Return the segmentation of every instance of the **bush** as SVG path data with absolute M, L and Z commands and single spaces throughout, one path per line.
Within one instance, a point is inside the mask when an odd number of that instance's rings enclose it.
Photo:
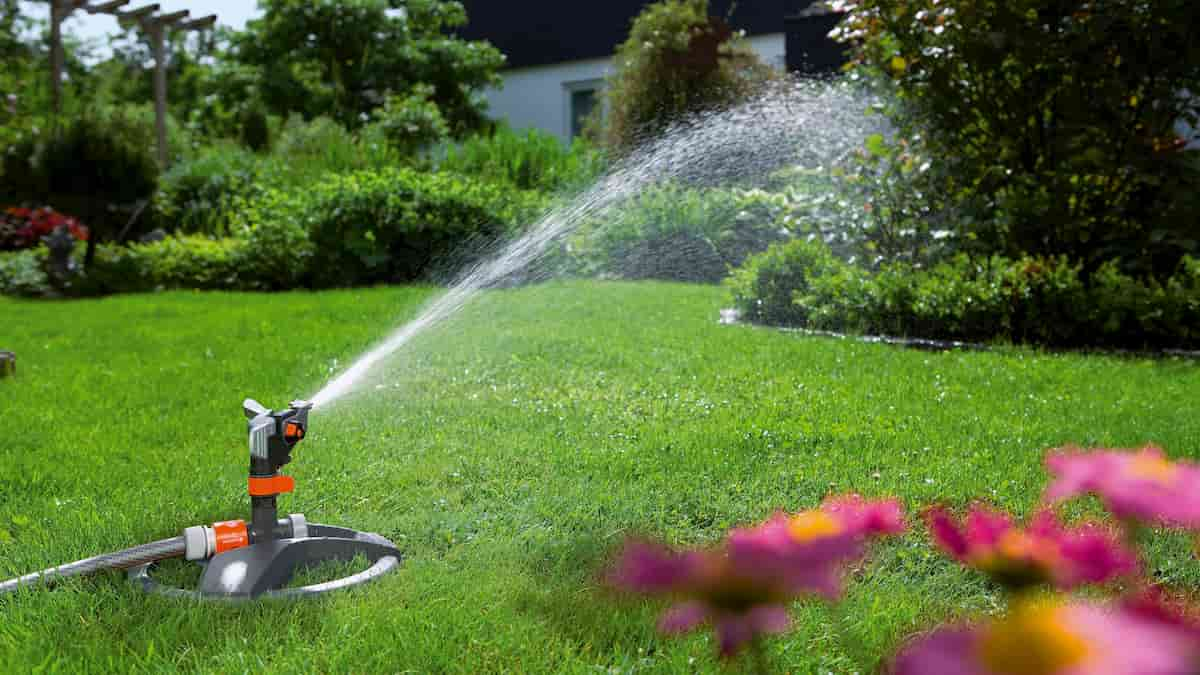
M 797 239 L 772 245 L 764 252 L 752 257 L 726 281 L 736 305 L 749 320 L 772 325 L 792 325 L 809 326 L 815 298 L 826 296 L 825 292 L 814 293 L 813 280 L 843 275 L 849 266 L 833 256 L 827 247 L 816 241 Z M 812 325 L 813 328 L 824 328 L 826 325 Z M 822 291 L 829 289 L 827 285 L 818 288 Z
M 721 20 L 708 17 L 708 0 L 664 0 L 647 6 L 634 20 L 628 39 L 618 47 L 615 59 L 618 68 L 608 80 L 606 125 L 602 136 L 606 146 L 616 154 L 624 154 L 645 138 L 655 136 L 680 117 L 696 111 L 726 106 L 745 99 L 773 75 L 771 69 L 762 63 L 743 39 Z
M 28 138 L 4 155 L 4 195 L 16 201 L 50 205 L 80 218 L 90 229 L 85 260 L 90 265 L 98 241 L 138 233 L 134 230 L 126 232 L 129 215 L 115 210 L 150 198 L 154 191 L 158 176 L 158 168 L 148 149 L 152 144 L 137 124 L 120 114 L 105 117 L 82 116 L 71 121 L 63 129 L 42 141 Z
M 609 275 L 632 279 L 659 279 L 692 282 L 715 283 L 724 278 L 730 268 L 738 266 L 752 253 L 761 251 L 772 242 L 789 237 L 790 233 L 774 211 L 764 207 L 767 192 L 713 188 L 693 188 L 667 184 L 646 189 L 625 201 L 607 209 L 593 220 L 584 224 L 572 238 L 570 244 L 573 272 L 586 275 Z
M 1080 264 L 1070 263 L 1065 257 L 1009 259 L 998 256 L 980 261 L 962 254 L 926 270 L 902 263 L 888 264 L 874 274 L 835 258 L 823 244 L 814 241 L 798 240 L 776 245 L 752 258 L 728 280 L 735 305 L 752 321 L 842 331 L 949 340 L 1000 341 L 1061 347 L 1200 348 L 1200 262 L 1187 256 L 1163 285 L 1151 277 L 1140 279 L 1123 273 L 1115 262 L 1105 265 L 1086 282 Z
M 239 137 L 242 144 L 253 152 L 264 152 L 269 150 L 271 145 L 271 130 L 267 114 L 261 105 L 249 105 L 239 114 Z
M 232 289 L 241 287 L 236 258 L 246 242 L 234 239 L 215 240 L 196 236 L 172 236 L 157 242 L 124 246 L 109 245 L 101 248 L 80 289 L 82 294 L 93 294 L 175 289 Z
M 27 297 L 43 297 L 53 294 L 53 289 L 43 267 L 47 252 L 43 246 L 38 248 L 11 252 L 0 252 L 0 295 Z
M 432 264 L 445 262 L 472 240 L 488 240 L 512 231 L 512 226 L 541 207 L 545 201 L 539 195 L 514 191 L 510 187 L 474 181 L 448 173 L 423 173 L 413 170 L 396 168 L 328 176 L 325 180 L 297 191 L 272 190 L 248 208 L 245 221 L 252 243 L 249 250 L 258 250 L 266 259 L 262 263 L 281 287 L 295 283 L 294 271 L 307 253 L 307 241 L 312 243 L 308 282 L 317 286 L 336 286 L 412 280 L 435 271 Z M 297 247 L 300 257 L 270 262 L 270 255 L 286 255 L 288 247 Z
M 285 290 L 309 284 L 314 252 L 304 221 L 312 208 L 308 193 L 300 191 L 285 191 L 276 189 L 267 191 L 252 201 L 242 199 L 236 200 L 237 228 L 245 245 L 234 253 L 234 260 L 242 287 L 259 290 Z
M 521 134 L 502 124 L 492 134 L 472 136 L 457 146 L 449 148 L 440 165 L 442 169 L 491 181 L 508 183 L 520 189 L 551 192 L 563 189 L 578 188 L 598 177 L 603 170 L 604 164 L 601 154 L 580 137 L 567 148 L 556 136 L 531 128 Z
M 219 144 L 210 147 L 193 159 L 176 164 L 162 176 L 152 203 L 153 219 L 157 226 L 167 231 L 212 236 L 225 236 L 229 234 L 230 210 L 236 198 L 252 192 L 259 177 L 257 159 L 253 154 L 232 144 Z
M 355 135 L 330 118 L 319 117 L 307 122 L 294 114 L 288 118 L 281 129 L 271 155 L 260 163 L 259 177 L 264 187 L 298 187 L 321 180 L 330 173 L 341 173 L 369 169 L 380 169 L 400 163 L 405 159 L 379 134 L 372 134 L 374 127 L 367 127 L 362 135 Z
M 431 99 L 435 92 L 430 85 L 418 85 L 408 94 L 403 96 L 393 95 L 388 97 L 383 106 L 372 111 L 372 117 L 389 144 L 405 157 L 413 157 L 449 136 L 450 130 L 437 105 Z
M 1200 98 L 1182 93 L 1200 91 L 1200 47 L 1190 27 L 1200 21 L 1200 5 L 1190 0 L 1152 0 L 1148 2 L 1048 3 L 1043 0 L 848 0 L 837 4 L 850 12 L 837 31 L 857 44 L 857 61 L 890 79 L 902 104 L 893 108 L 909 154 L 922 153 L 944 165 L 940 183 L 916 199 L 937 200 L 949 195 L 984 215 L 964 234 L 977 239 L 986 253 L 1042 257 L 1066 255 L 1083 263 L 1086 277 L 1111 259 L 1141 276 L 1169 273 L 1183 254 L 1200 252 L 1194 196 L 1200 180 L 1196 159 L 1188 159 L 1176 122 L 1200 120 Z

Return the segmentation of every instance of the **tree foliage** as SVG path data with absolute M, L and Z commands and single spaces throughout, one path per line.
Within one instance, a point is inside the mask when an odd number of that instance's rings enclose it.
M 37 205 L 49 204 L 58 210 L 79 217 L 90 229 L 86 262 L 90 264 L 98 241 L 120 239 L 133 233 L 127 227 L 131 221 L 128 207 L 151 197 L 157 184 L 158 168 L 150 152 L 149 139 L 143 126 L 121 114 L 79 116 L 41 140 L 28 135 L 3 156 L 5 182 L 0 188 L 0 197 Z
M 358 127 L 369 119 L 371 112 L 393 95 L 409 95 L 419 83 L 429 85 L 433 91 L 430 98 L 456 135 L 484 124 L 482 88 L 497 81 L 496 70 L 503 64 L 503 56 L 486 42 L 468 42 L 449 36 L 446 31 L 466 22 L 465 11 L 460 3 L 443 0 L 260 0 L 264 14 L 234 38 L 234 55 L 239 62 L 261 69 L 261 96 L 274 113 L 298 112 L 309 118 L 327 114 L 349 127 Z
M 656 134 L 673 121 L 688 113 L 731 104 L 748 96 L 772 75 L 770 68 L 761 62 L 739 33 L 734 31 L 721 19 L 708 16 L 708 0 L 664 0 L 648 6 L 634 19 L 628 39 L 618 47 L 615 59 L 617 69 L 608 82 L 606 127 L 603 134 L 606 145 L 617 152 L 626 151 L 644 138 Z
M 1200 249 L 1195 227 L 1196 162 L 1177 133 L 1177 122 L 1197 123 L 1200 101 L 1186 93 L 1200 91 L 1200 44 L 1194 29 L 1200 22 L 1200 5 L 1190 0 L 848 0 L 834 4 L 849 14 L 838 30 L 842 38 L 856 42 L 857 62 L 889 77 L 900 95 L 900 121 L 908 152 L 923 153 L 943 164 L 941 191 L 990 214 L 970 233 L 985 249 L 1013 255 L 1066 255 L 1083 263 L 1087 274 L 1108 260 L 1121 259 L 1128 270 L 1171 272 L 1181 255 Z

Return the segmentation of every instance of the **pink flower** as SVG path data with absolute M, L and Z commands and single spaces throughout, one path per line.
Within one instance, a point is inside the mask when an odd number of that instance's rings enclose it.
M 1113 533 L 1091 523 L 1068 530 L 1050 511 L 1038 512 L 1027 529 L 1017 528 L 1008 515 L 977 504 L 972 507 L 963 524 L 956 523 L 943 508 L 933 508 L 927 514 L 929 529 L 936 543 L 951 556 L 968 566 L 987 573 L 1000 583 L 1015 587 L 1049 582 L 1065 590 L 1087 583 L 1102 583 L 1116 577 L 1136 573 L 1138 569 L 1136 553 L 1123 545 Z
M 894 660 L 892 672 L 897 675 L 1184 675 L 1195 673 L 1200 659 L 1200 642 L 1194 633 L 1174 623 L 1123 609 L 1081 603 L 1069 604 L 1026 602 L 1017 605 L 1004 617 L 981 624 L 942 627 L 908 645 Z
M 1062 449 L 1051 452 L 1045 460 L 1047 470 L 1056 477 L 1045 492 L 1044 497 L 1050 503 L 1089 492 L 1098 495 L 1113 514 L 1119 518 L 1166 524 L 1191 529 L 1200 529 L 1200 465 L 1189 462 L 1169 462 L 1159 447 L 1147 446 L 1139 450 L 1101 450 L 1082 452 L 1077 449 Z
M 797 597 L 816 593 L 833 599 L 839 593 L 842 565 L 862 554 L 867 537 L 903 531 L 903 517 L 896 501 L 869 502 L 853 496 L 827 500 L 820 509 L 789 515 L 780 513 L 758 526 L 733 530 L 720 546 L 707 549 L 677 552 L 659 544 L 635 540 L 626 545 L 609 574 L 610 584 L 632 592 L 677 596 L 681 600 L 661 616 L 658 629 L 666 633 L 684 632 L 709 622 L 715 626 L 721 656 L 732 656 L 757 636 L 785 631 L 789 625 L 787 603 Z

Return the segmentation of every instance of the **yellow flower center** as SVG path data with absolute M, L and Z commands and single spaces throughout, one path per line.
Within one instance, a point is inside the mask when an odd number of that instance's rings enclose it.
M 1052 675 L 1081 664 L 1091 655 L 1090 645 L 1066 626 L 1061 608 L 1053 605 L 1032 603 L 1016 605 L 1008 615 L 989 626 L 978 644 L 978 656 L 988 670 L 999 675 Z
M 1151 481 L 1166 485 L 1171 483 L 1177 471 L 1177 467 L 1163 457 L 1151 454 L 1140 454 L 1131 460 L 1127 469 L 1128 474 L 1132 477 Z
M 788 525 L 788 532 L 794 540 L 802 543 L 838 534 L 843 530 L 839 522 L 823 511 L 807 511 L 792 516 Z

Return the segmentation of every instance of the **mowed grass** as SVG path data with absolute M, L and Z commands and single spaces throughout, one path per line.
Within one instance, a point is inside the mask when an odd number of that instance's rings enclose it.
M 684 545 L 714 541 L 732 526 L 761 520 L 774 510 L 810 508 L 831 492 L 900 496 L 912 514 L 937 500 L 960 506 L 977 497 L 1028 514 L 1046 481 L 1040 463 L 1045 448 L 1063 444 L 1132 446 L 1154 441 L 1177 457 L 1200 457 L 1200 367 L 1190 362 L 1022 351 L 930 353 L 716 322 L 722 290 L 681 285 L 578 282 L 490 292 L 456 320 L 416 340 L 357 396 L 313 413 L 311 433 L 286 469 L 299 483 L 280 511 L 303 511 L 311 520 L 379 532 L 397 542 L 407 555 L 401 570 L 366 588 L 316 601 L 203 604 L 142 595 L 117 572 L 0 599 L 0 672 L 208 671 L 213 672 L 642 672 L 718 671 L 711 637 L 661 638 L 652 630 L 658 604 L 613 599 L 596 582 L 604 557 L 628 534 L 647 533 Z M 393 288 L 279 295 L 170 293 L 76 302 L 0 302 L 0 348 L 18 352 L 19 375 L 0 382 L 0 578 L 179 533 L 183 526 L 247 516 L 244 396 L 277 406 L 314 390 L 431 297 L 431 288 Z M 906 636 L 946 618 L 999 607 L 997 591 L 936 554 L 913 516 L 913 533 L 882 545 L 854 572 L 843 604 L 797 603 L 797 630 L 768 643 L 771 666 L 796 673 L 873 671 Z M 1200 567 L 1183 537 L 1159 533 L 1153 540 L 1151 574 L 1183 589 L 1200 582 Z M 1099 513 L 1093 503 L 1071 506 L 1072 515 Z

